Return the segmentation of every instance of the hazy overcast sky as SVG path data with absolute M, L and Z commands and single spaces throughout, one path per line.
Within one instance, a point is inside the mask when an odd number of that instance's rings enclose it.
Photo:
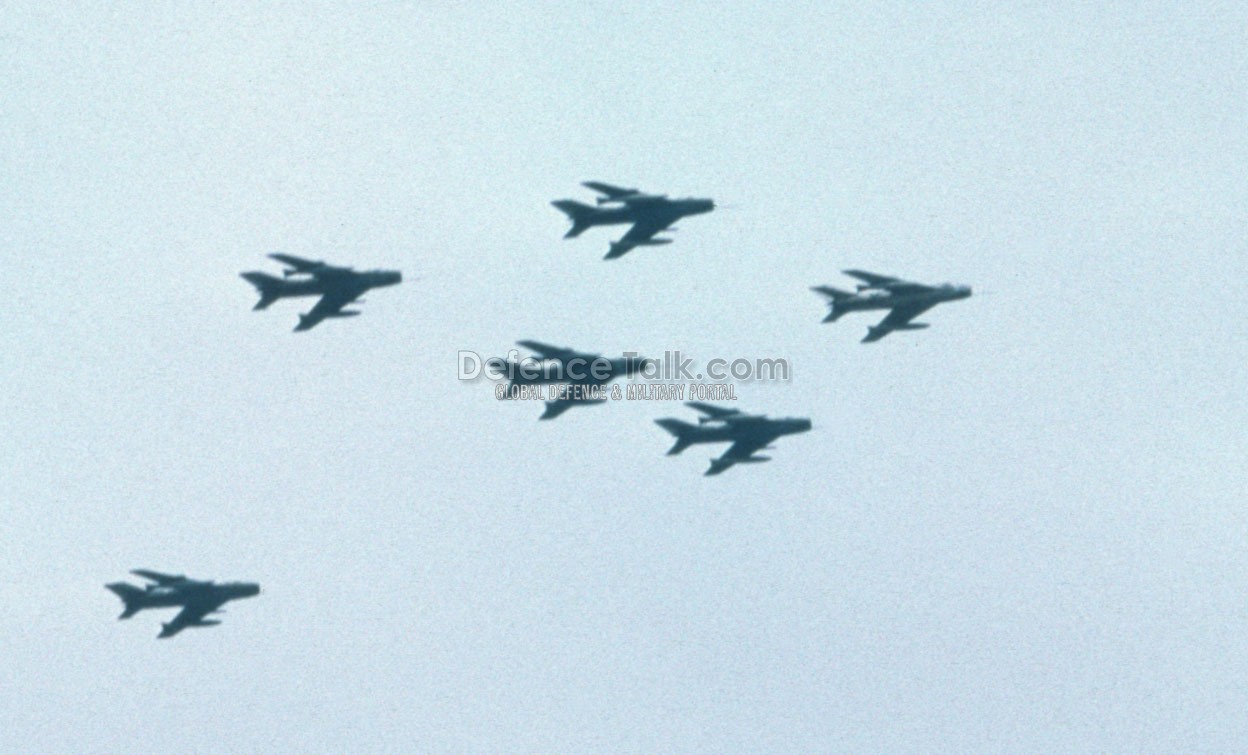
M 0 417 L 0 649 L 0 750 L 39 752 L 1242 752 L 1248 744 L 1248 482 L 1245 207 L 1248 202 L 1248 13 L 1242 3 L 915 4 L 575 2 L 179 3 L 7 3 L 0 13 Z M 718 445 L 664 457 L 671 440 L 652 420 L 692 414 L 676 402 L 612 402 L 539 423 L 537 403 L 495 401 L 489 383 L 456 381 L 458 350 L 502 355 L 520 338 L 609 353 L 790 359 L 790 382 L 738 385 L 739 409 L 813 419 L 812 432 L 779 440 L 770 463 L 701 476 Z M 568 240 L 553 198 L 591 199 L 587 178 L 716 201 L 722 209 L 678 223 L 674 244 L 601 261 L 620 226 Z M 339 264 L 402 269 L 404 284 L 367 294 L 361 317 L 290 333 L 311 300 L 284 301 L 260 313 L 240 270 L 278 270 L 264 255 L 277 250 Z M 223 625 L 156 641 L 164 611 L 116 622 L 121 604 L 102 587 L 135 567 L 262 583 L 263 595 L 229 605 Z M 853 314 L 827 326 L 813 284 L 849 285 L 845 267 L 975 287 L 976 296 L 928 312 L 929 330 L 858 344 L 879 313 Z

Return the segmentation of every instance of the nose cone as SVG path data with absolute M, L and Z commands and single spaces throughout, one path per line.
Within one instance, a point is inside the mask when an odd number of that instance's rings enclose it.
M 259 585 L 255 583 L 246 583 L 241 586 L 243 597 L 250 597 L 258 595 L 261 591 Z
M 797 432 L 806 432 L 812 429 L 812 422 L 808 419 L 801 419 L 796 421 Z

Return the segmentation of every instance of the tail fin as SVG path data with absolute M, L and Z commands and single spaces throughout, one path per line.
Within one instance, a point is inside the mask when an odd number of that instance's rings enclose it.
M 573 402 L 567 401 L 552 400 L 545 402 L 543 414 L 539 418 L 539 420 L 551 420 L 556 418 L 568 410 L 573 406 Z
M 830 311 L 828 315 L 824 318 L 823 323 L 834 322 L 841 316 L 845 314 L 845 310 L 837 305 L 855 297 L 853 293 L 828 286 L 817 286 L 810 289 L 829 298 Z
M 572 200 L 557 200 L 551 204 L 569 217 L 573 225 L 563 238 L 573 238 L 579 235 L 591 225 L 589 219 L 596 211 L 594 207 Z
M 676 442 L 667 453 L 667 455 L 675 455 L 680 453 L 692 443 L 693 434 L 699 429 L 691 424 L 673 418 L 658 419 L 655 422 L 677 438 Z
M 106 588 L 115 593 L 124 602 L 124 609 L 118 619 L 126 619 L 132 616 L 142 608 L 141 601 L 143 590 L 125 582 L 106 584 Z
M 239 275 L 257 288 L 261 298 L 253 308 L 255 310 L 263 310 L 279 298 L 283 280 L 261 272 L 247 272 Z

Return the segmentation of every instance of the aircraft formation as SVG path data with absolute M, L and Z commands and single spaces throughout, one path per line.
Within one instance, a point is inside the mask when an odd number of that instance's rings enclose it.
M 533 388 L 552 389 L 539 420 L 553 420 L 574 407 L 603 404 L 612 381 L 641 373 L 654 362 L 631 354 L 613 358 L 523 339 L 517 343 L 535 354 L 523 362 L 505 361 L 508 382 L 499 398 L 516 397 Z M 617 241 L 610 242 L 605 260 L 618 259 L 636 248 L 671 244 L 674 239 L 658 237 L 682 218 L 713 212 L 716 203 L 710 198 L 674 198 L 588 180 L 582 184 L 599 195 L 594 206 L 566 198 L 551 203 L 573 223 L 563 238 L 571 239 L 598 225 L 631 225 Z M 258 271 L 242 272 L 240 276 L 255 287 L 260 297 L 253 310 L 264 310 L 281 298 L 320 297 L 308 312 L 300 314 L 294 332 L 309 331 L 326 320 L 357 316 L 361 311 L 346 308 L 370 290 L 400 284 L 403 275 L 397 270 L 358 271 L 281 253 L 267 255 L 286 266 L 281 277 Z M 772 418 L 698 401 L 685 402 L 699 414 L 696 424 L 671 417 L 655 421 L 676 439 L 666 455 L 679 455 L 692 444 L 729 443 L 728 448 L 712 460 L 704 476 L 717 476 L 735 465 L 767 462 L 771 457 L 758 455 L 781 437 L 808 432 L 813 427 L 809 418 Z M 929 326 L 913 320 L 938 304 L 970 297 L 971 287 L 948 284 L 933 286 L 850 268 L 843 272 L 859 281 L 855 292 L 820 285 L 811 288 L 828 299 L 829 311 L 822 321 L 830 324 L 849 312 L 884 309 L 889 313 L 869 330 L 862 343 L 876 342 L 895 331 L 918 330 Z M 127 619 L 143 609 L 181 607 L 172 621 L 163 623 L 159 638 L 171 638 L 186 628 L 216 626 L 224 603 L 260 594 L 258 583 L 200 581 L 138 568 L 131 573 L 149 581 L 142 587 L 118 581 L 105 586 L 122 600 L 125 608 L 119 618 Z

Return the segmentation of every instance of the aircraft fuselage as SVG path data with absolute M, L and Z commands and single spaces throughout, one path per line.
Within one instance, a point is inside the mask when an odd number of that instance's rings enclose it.
M 134 598 L 136 611 L 151 608 L 179 607 L 207 599 L 221 602 L 256 596 L 261 591 L 257 583 L 190 583 L 179 585 L 150 585 Z
M 960 286 L 946 285 L 919 293 L 894 293 L 875 289 L 864 291 L 853 296 L 836 301 L 836 307 L 843 312 L 882 309 L 892 309 L 902 307 L 929 307 L 941 303 L 967 298 L 972 294 L 970 286 Z
M 642 370 L 650 360 L 634 357 L 624 357 L 608 360 L 602 357 L 587 355 L 566 360 L 544 360 L 540 365 L 509 362 L 510 386 L 567 384 L 580 384 L 591 385 L 607 383 L 619 377 L 628 377 Z
M 271 294 L 276 298 L 286 298 L 312 296 L 322 296 L 330 292 L 338 290 L 344 285 L 364 290 L 401 284 L 401 273 L 397 271 L 374 270 L 357 273 L 352 273 L 348 276 L 326 276 L 321 278 L 301 279 L 279 279 L 279 283 L 275 284 Z
M 658 200 L 626 203 L 620 206 L 600 206 L 587 213 L 581 223 L 589 226 L 631 224 L 656 218 L 670 219 L 670 223 L 680 218 L 710 212 L 714 209 L 714 201 L 707 199 L 690 198 L 675 200 Z
M 697 426 L 695 430 L 690 430 L 685 437 L 687 444 L 730 442 L 748 438 L 755 434 L 776 435 L 780 436 L 805 432 L 811 430 L 811 420 L 800 418 L 768 419 L 764 418 L 756 420 L 749 419 L 733 421 L 728 423 L 710 422 Z

